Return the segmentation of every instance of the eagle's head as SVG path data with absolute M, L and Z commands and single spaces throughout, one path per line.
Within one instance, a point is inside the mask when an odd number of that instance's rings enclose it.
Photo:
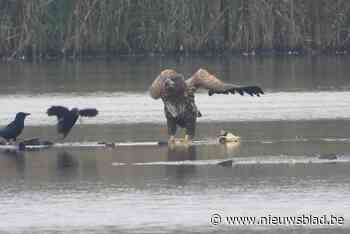
M 186 83 L 185 85 L 184 77 L 180 74 L 175 74 L 171 76 L 164 81 L 164 90 L 166 94 L 166 96 L 171 97 L 175 97 L 184 96 L 186 88 Z

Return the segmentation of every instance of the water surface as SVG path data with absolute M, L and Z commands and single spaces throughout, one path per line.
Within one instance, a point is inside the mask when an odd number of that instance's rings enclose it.
M 200 67 L 205 67 L 226 81 L 243 84 L 259 84 L 268 92 L 260 98 L 219 95 L 209 97 L 204 93 L 197 94 L 196 101 L 203 115 L 198 124 L 197 140 L 214 140 L 222 128 L 241 136 L 241 144 L 231 145 L 210 144 L 187 147 L 156 147 L 152 146 L 118 147 L 114 149 L 77 149 L 67 148 L 25 152 L 0 152 L 0 232 L 5 233 L 114 233 L 118 232 L 139 233 L 191 233 L 196 232 L 253 233 L 294 233 L 349 233 L 350 212 L 350 173 L 348 169 L 350 165 L 350 102 L 348 57 L 327 57 L 307 58 L 285 57 L 249 58 L 182 58 L 174 59 L 137 57 L 107 61 L 88 61 L 79 63 L 1 64 L 0 105 L 4 107 L 0 114 L 0 125 L 6 125 L 18 110 L 30 112 L 22 138 L 38 137 L 56 141 L 55 119 L 46 117 L 45 112 L 50 105 L 65 105 L 71 107 L 97 107 L 101 113 L 95 118 L 85 119 L 75 127 L 67 138 L 66 142 L 91 142 L 100 141 L 123 142 L 155 141 L 167 139 L 165 119 L 162 112 L 162 103 L 151 99 L 146 92 L 152 80 L 162 68 L 175 67 L 187 76 Z M 225 216 L 260 216 L 337 215 L 345 218 L 345 224 L 334 226 L 274 226 L 211 224 L 210 219 L 215 212 Z M 338 154 L 337 160 L 319 159 L 319 155 Z M 218 163 L 229 159 L 233 160 L 232 166 L 219 167 Z

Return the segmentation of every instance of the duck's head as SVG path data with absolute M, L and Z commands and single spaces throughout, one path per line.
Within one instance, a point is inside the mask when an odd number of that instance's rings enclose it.
M 221 129 L 220 134 L 218 137 L 219 142 L 223 144 L 225 143 L 232 142 L 239 142 L 240 138 L 240 137 L 233 134 L 227 131 L 223 130 L 222 131 Z

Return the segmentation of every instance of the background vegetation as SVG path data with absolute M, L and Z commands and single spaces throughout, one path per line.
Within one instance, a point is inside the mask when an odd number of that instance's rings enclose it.
M 38 58 L 69 56 L 73 57 L 149 53 L 191 53 L 254 52 L 258 53 L 266 51 L 279 52 L 295 51 L 311 53 L 318 53 L 342 51 L 347 50 L 350 46 L 350 0 L 345 0 L 0 0 L 0 56 L 7 58 L 25 57 Z

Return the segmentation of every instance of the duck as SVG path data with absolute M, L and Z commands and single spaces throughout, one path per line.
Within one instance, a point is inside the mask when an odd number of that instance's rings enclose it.
M 223 144 L 232 142 L 236 143 L 240 141 L 240 137 L 235 135 L 230 132 L 223 130 L 221 130 L 219 135 L 218 138 L 219 143 Z

